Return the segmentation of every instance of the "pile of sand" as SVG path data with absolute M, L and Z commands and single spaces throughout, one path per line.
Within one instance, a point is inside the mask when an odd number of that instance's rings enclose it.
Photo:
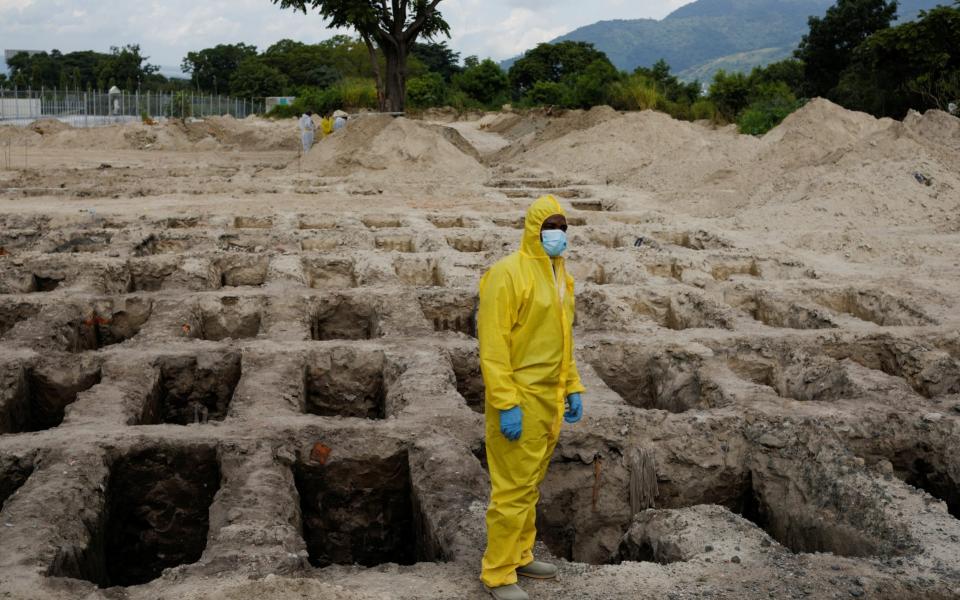
M 674 120 L 664 113 L 649 111 L 619 114 L 609 109 L 591 119 L 585 118 L 577 120 L 584 126 L 579 127 L 574 123 L 563 123 L 554 125 L 535 146 L 526 148 L 519 160 L 526 166 L 552 170 L 565 175 L 573 174 L 600 183 L 613 183 L 639 187 L 648 191 L 663 191 L 689 186 L 691 172 L 705 174 L 737 168 L 743 158 L 753 152 L 758 143 L 755 138 L 739 135 L 730 129 L 717 130 L 700 124 Z
M 807 104 L 762 138 L 740 135 L 731 128 L 716 129 L 698 124 L 675 120 L 664 114 L 649 111 L 623 114 L 525 150 L 519 160 L 521 165 L 565 175 L 575 173 L 598 184 L 613 184 L 649 192 L 652 198 L 677 209 L 702 216 L 735 217 L 747 225 L 794 219 L 800 225 L 832 224 L 841 217 L 856 226 L 881 226 L 941 223 L 960 208 L 960 120 L 936 110 L 901 122 L 849 111 L 819 98 Z
M 328 175 L 354 175 L 394 180 L 417 181 L 455 180 L 462 183 L 481 182 L 486 179 L 486 169 L 480 164 L 477 152 L 456 130 L 444 126 L 382 115 L 370 115 L 351 120 L 347 127 L 318 142 L 303 160 L 300 168 Z
M 171 120 L 153 126 L 136 122 L 88 128 L 77 128 L 53 119 L 38 120 L 27 127 L 0 126 L 0 143 L 57 149 L 161 150 L 166 151 L 214 151 L 219 150 L 264 151 L 280 150 L 297 151 L 299 137 L 295 119 L 276 121 L 256 117 L 240 120 L 227 116 L 185 121 Z
M 492 160 L 500 162 L 516 160 L 520 156 L 547 143 L 561 138 L 575 132 L 585 130 L 617 118 L 620 114 L 609 106 L 597 106 L 587 111 L 581 110 L 566 110 L 538 109 L 522 114 L 510 112 L 486 116 L 480 122 L 480 127 L 485 131 L 498 134 L 513 142 L 494 156 Z

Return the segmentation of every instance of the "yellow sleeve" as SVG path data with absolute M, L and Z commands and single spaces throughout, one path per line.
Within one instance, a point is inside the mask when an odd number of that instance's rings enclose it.
M 571 330 L 570 335 L 570 365 L 566 389 L 566 395 L 577 393 L 581 393 L 586 391 L 581 381 L 578 370 L 575 357 L 573 333 L 572 329 L 575 318 L 576 305 L 574 296 L 573 309 L 569 324 Z M 568 277 L 569 286 L 571 295 L 573 295 L 574 287 L 573 279 Z
M 582 393 L 586 391 L 580 379 L 574 355 L 573 347 L 571 344 L 570 368 L 570 372 L 566 388 L 566 396 L 575 393 Z
M 482 277 L 480 285 L 480 300 L 477 321 L 481 368 L 486 389 L 486 399 L 493 408 L 500 410 L 507 410 L 519 404 L 517 389 L 513 376 L 510 335 L 517 319 L 518 305 L 512 280 L 506 270 L 495 266 Z

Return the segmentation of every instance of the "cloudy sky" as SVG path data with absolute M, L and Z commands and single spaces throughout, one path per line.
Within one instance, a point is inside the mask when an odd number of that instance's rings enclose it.
M 263 50 L 278 39 L 288 38 L 314 43 L 333 35 L 316 15 L 308 16 L 280 9 L 268 0 L 97 0 L 0 0 L 0 49 L 58 49 L 65 52 L 86 49 L 105 51 L 112 45 L 139 43 L 152 64 L 162 65 L 166 74 L 176 69 L 186 52 L 223 43 L 247 42 Z M 440 8 L 452 27 L 451 46 L 465 56 L 473 54 L 502 60 L 583 25 L 606 19 L 661 18 L 689 0 L 487 0 L 442 0 Z

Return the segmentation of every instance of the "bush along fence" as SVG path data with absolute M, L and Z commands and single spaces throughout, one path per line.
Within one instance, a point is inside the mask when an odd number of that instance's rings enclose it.
M 114 88 L 107 92 L 97 91 L 45 89 L 37 90 L 0 88 L 0 124 L 26 125 L 40 118 L 54 118 L 77 127 L 88 127 L 142 119 L 177 118 L 231 115 L 237 118 L 243 118 L 252 114 L 262 114 L 265 110 L 263 99 L 249 99 L 184 91 L 170 92 L 127 92 Z

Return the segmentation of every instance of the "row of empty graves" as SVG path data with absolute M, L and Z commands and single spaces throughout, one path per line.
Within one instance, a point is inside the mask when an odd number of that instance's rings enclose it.
M 157 222 L 111 223 L 109 218 L 70 227 L 7 218 L 0 264 L 0 581 L 39 578 L 39 585 L 138 586 L 213 574 L 317 574 L 340 565 L 478 564 L 485 538 L 482 514 L 489 493 L 483 437 L 483 387 L 475 335 L 476 286 L 484 269 L 517 246 L 522 217 L 424 215 L 395 217 L 172 218 Z M 679 564 L 698 577 L 732 565 L 773 564 L 800 571 L 798 591 L 827 574 L 843 583 L 847 569 L 860 574 L 851 584 L 898 597 L 943 597 L 960 582 L 960 427 L 960 336 L 950 313 L 877 288 L 833 282 L 790 258 L 757 256 L 705 231 L 677 231 L 627 215 L 573 212 L 569 264 L 578 281 L 577 360 L 587 389 L 585 421 L 564 431 L 542 493 L 538 519 L 543 557 L 600 565 L 634 561 Z

